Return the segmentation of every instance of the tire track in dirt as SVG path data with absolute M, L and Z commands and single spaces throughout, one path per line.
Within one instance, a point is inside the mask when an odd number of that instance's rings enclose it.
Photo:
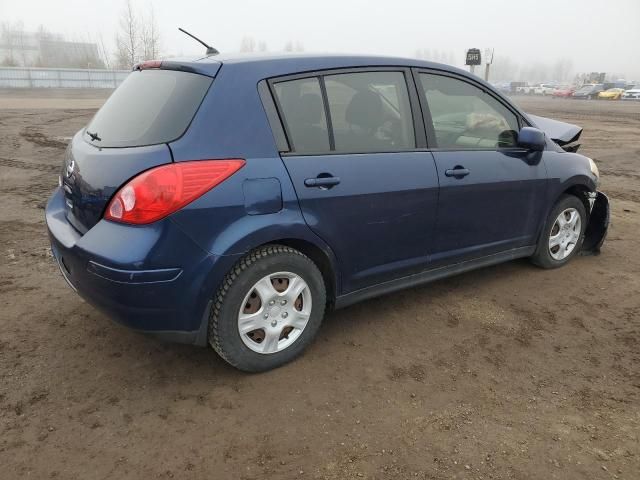
M 26 170 L 33 170 L 47 172 L 59 172 L 61 167 L 58 165 L 53 165 L 37 163 L 31 163 L 13 159 L 3 158 L 0 157 L 0 166 L 4 166 Z
M 20 136 L 31 143 L 35 144 L 39 146 L 59 149 L 63 149 L 63 150 L 67 147 L 67 143 L 57 140 L 51 138 L 40 132 L 31 129 L 27 129 L 20 132 Z
M 640 180 L 640 174 L 636 174 L 622 171 L 616 172 L 604 170 L 605 171 L 602 171 L 603 176 L 609 176 L 634 179 Z

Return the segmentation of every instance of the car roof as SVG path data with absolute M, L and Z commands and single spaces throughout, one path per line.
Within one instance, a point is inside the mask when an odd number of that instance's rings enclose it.
M 294 66 L 301 62 L 311 62 L 320 65 L 328 65 L 349 63 L 355 66 L 372 65 L 389 65 L 393 66 L 402 65 L 413 65 L 417 66 L 436 65 L 444 66 L 433 62 L 403 57 L 374 55 L 327 53 L 286 53 L 239 53 L 219 54 L 212 58 L 226 64 L 234 64 L 249 63 L 253 64 L 272 63 Z
M 337 68 L 377 66 L 395 66 L 418 67 L 455 72 L 467 76 L 471 74 L 459 68 L 434 62 L 402 57 L 347 54 L 301 53 L 284 53 L 280 54 L 266 53 L 251 53 L 247 54 L 239 53 L 224 53 L 200 58 L 170 58 L 165 61 L 188 65 L 201 73 L 215 75 L 221 65 L 236 66 L 254 72 L 258 76 L 266 77 L 299 73 L 307 71 L 322 70 Z

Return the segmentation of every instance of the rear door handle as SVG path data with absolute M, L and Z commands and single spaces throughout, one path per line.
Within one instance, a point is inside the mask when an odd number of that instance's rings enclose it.
M 452 177 L 460 179 L 468 175 L 469 175 L 470 171 L 468 169 L 461 166 L 457 166 L 453 168 L 455 169 L 447 169 L 444 174 L 448 177 Z
M 329 177 L 324 177 L 310 178 L 303 180 L 306 187 L 330 188 L 340 183 L 340 178 L 331 176 Z

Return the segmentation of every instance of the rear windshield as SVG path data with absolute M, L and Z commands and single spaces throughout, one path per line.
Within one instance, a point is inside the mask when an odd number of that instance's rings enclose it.
M 93 118 L 86 130 L 84 136 L 87 141 L 96 146 L 105 147 L 128 147 L 150 145 L 173 141 L 182 135 L 193 118 L 213 79 L 206 76 L 184 72 L 154 69 L 132 72 L 110 97 Z

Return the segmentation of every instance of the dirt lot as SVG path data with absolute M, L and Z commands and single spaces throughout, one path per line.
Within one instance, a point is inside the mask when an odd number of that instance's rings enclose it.
M 247 375 L 228 367 L 210 350 L 163 344 L 115 325 L 67 288 L 51 258 L 43 221 L 43 206 L 55 185 L 65 143 L 94 114 L 88 98 L 43 99 L 32 93 L 26 101 L 4 91 L 0 98 L 0 470 L 2 478 L 126 479 L 131 478 L 337 479 L 360 478 L 393 479 L 639 479 L 640 466 L 640 104 L 518 98 L 528 111 L 584 125 L 583 152 L 597 159 L 603 175 L 602 187 L 613 199 L 613 225 L 601 256 L 579 258 L 558 271 L 542 271 L 520 260 L 374 300 L 334 313 L 327 319 L 314 346 L 295 363 L 267 374 Z

